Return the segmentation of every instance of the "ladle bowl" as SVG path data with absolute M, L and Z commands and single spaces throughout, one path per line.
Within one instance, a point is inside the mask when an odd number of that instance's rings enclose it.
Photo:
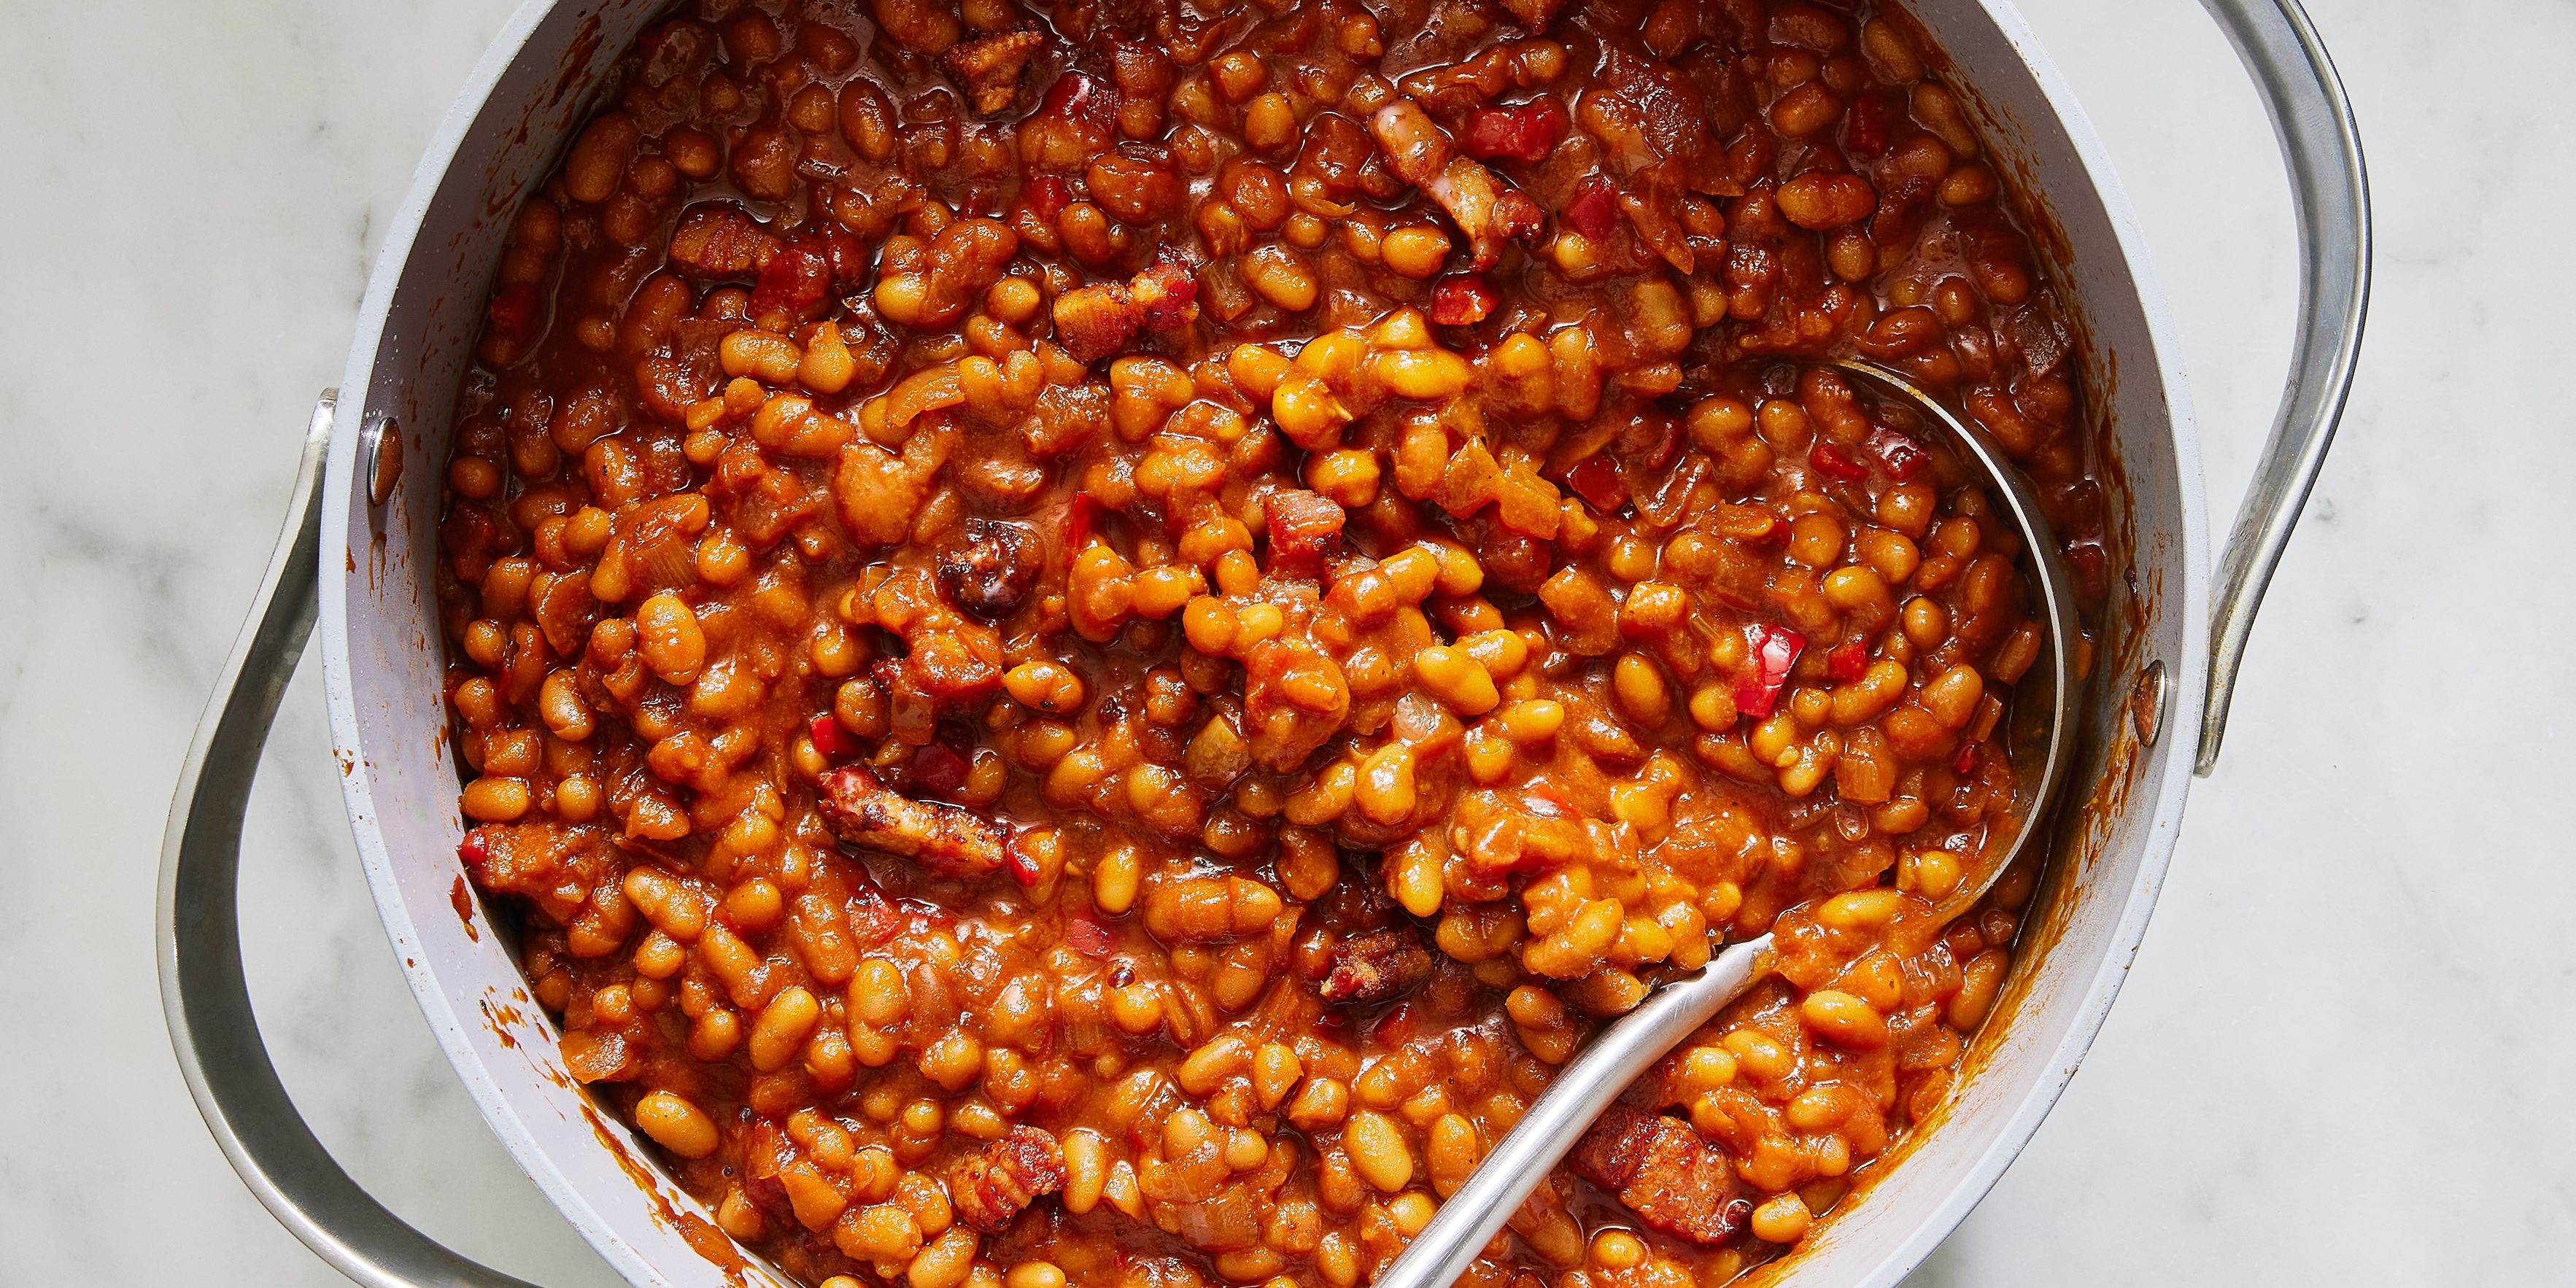
M 1659 982 L 1639 1006 L 1607 1025 L 1567 1064 L 1393 1263 L 1375 1281 L 1375 1288 L 1447 1288 L 1461 1276 L 1593 1122 L 1635 1080 L 1771 970 L 1774 938 L 1767 933 L 1727 945 L 1699 969 Z M 1966 467 L 1970 485 L 1981 484 L 2022 545 L 2022 566 L 2045 637 L 2039 662 L 2014 685 L 2012 747 L 2016 786 L 2011 810 L 1990 824 L 1982 851 L 1967 876 L 1936 908 L 1944 922 L 1971 908 L 2043 829 L 2038 825 L 2066 772 L 2077 721 L 2072 644 L 2078 624 L 2074 585 L 2060 546 L 2030 484 L 1990 441 L 1904 375 L 1871 361 L 1847 358 L 1828 360 L 1839 371 L 1910 405 L 1941 432 L 1954 458 Z

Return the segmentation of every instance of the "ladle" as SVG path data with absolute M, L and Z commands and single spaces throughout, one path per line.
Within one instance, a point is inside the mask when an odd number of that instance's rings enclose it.
M 1638 1007 L 1603 1028 L 1549 1085 L 1375 1283 L 1373 1288 L 1446 1288 L 1456 1282 L 1595 1119 L 1635 1080 L 1771 969 L 1773 937 L 1767 933 L 1727 946 L 1699 970 L 1661 982 Z M 1988 485 L 1988 493 L 2021 540 L 2045 635 L 2041 659 L 2013 688 L 2016 785 L 2013 811 L 1990 828 L 1975 879 L 1965 880 L 1936 909 L 1944 922 L 1973 906 L 2033 837 L 2070 758 L 2075 715 L 2071 644 L 2078 625 L 2072 578 L 2030 484 L 1987 440 L 1904 375 L 1861 359 L 1832 359 L 1829 364 L 1912 405 L 1944 432 L 1959 459 Z

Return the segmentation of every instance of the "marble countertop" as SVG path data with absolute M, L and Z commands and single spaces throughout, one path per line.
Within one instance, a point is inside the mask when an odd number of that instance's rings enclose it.
M 2198 787 L 2162 903 L 2124 994 L 2066 1097 L 2009 1174 L 1912 1281 L 1917 1284 L 2562 1283 L 2576 1236 L 2576 1027 L 2566 1023 L 2576 956 L 2559 916 L 2568 842 L 2547 801 L 2568 799 L 2574 609 L 2552 584 L 2576 454 L 2567 401 L 2546 388 L 2568 334 L 2547 283 L 2563 279 L 2576 101 L 2557 89 L 2576 14 L 2565 2 L 2311 0 L 2357 100 L 2375 174 L 2381 248 L 2370 340 L 2343 436 L 2262 614 L 2220 773 Z M 512 0 L 361 6 L 310 0 L 0 6 L 0 167 L 10 295 L 0 322 L 0 606 L 0 1053 L 0 1282 L 324 1286 L 343 1282 L 267 1218 L 213 1149 L 176 1074 L 158 1012 L 150 915 L 161 822 L 178 760 L 271 545 L 310 398 L 338 376 L 366 269 L 426 138 Z M 437 1052 L 389 954 L 348 839 L 310 660 L 286 698 L 248 822 L 245 955 L 263 1026 L 290 1088 L 338 1159 L 390 1206 L 467 1253 L 550 1286 L 613 1282 L 496 1145 Z M 2295 289 L 2289 209 L 2269 132 L 2223 41 L 2189 0 L 2026 0 L 2024 7 L 2091 112 L 2137 202 L 2181 325 L 2219 528 L 2248 478 L 2284 369 Z

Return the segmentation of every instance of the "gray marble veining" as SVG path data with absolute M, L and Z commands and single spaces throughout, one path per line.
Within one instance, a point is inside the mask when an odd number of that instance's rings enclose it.
M 2547 380 L 2567 332 L 2555 319 L 2575 108 L 2553 73 L 2576 28 L 2566 3 L 2313 0 L 2370 142 L 2383 244 L 2371 336 L 2345 434 L 2264 609 L 2219 775 L 2199 788 L 2156 922 L 2121 1001 L 2057 1112 L 1983 1205 L 1914 1279 L 1918 1284 L 2559 1283 L 2576 1236 L 2576 1120 L 2566 1098 L 2575 956 L 2559 918 L 2573 673 L 2564 663 L 2576 613 L 2557 582 L 2576 427 Z M 0 712 L 0 980 L 0 1283 L 118 1285 L 181 1273 L 209 1286 L 341 1283 L 268 1220 L 207 1141 L 166 1052 L 151 961 L 152 876 L 171 776 L 270 542 L 309 397 L 337 375 L 365 269 L 429 131 L 508 7 L 507 0 L 382 6 L 121 1 L 81 6 L 0 5 L 0 239 L 11 265 L 0 338 Z M 245 952 L 270 1044 L 325 1143 L 388 1204 L 475 1256 L 553 1286 L 612 1280 L 517 1172 L 453 1081 L 387 953 L 339 811 L 315 675 L 289 693 L 249 820 Z M 2025 9 L 2094 116 L 2145 220 L 2192 369 L 2218 526 L 2249 474 L 2285 361 L 2293 295 L 2288 208 L 2269 133 L 2222 40 L 2190 1 L 2026 0 Z

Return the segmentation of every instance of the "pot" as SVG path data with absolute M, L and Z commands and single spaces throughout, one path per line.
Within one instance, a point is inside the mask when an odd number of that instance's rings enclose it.
M 281 1088 L 254 1025 L 241 970 L 234 905 L 240 821 L 262 739 L 309 630 L 319 617 L 333 740 L 357 848 L 396 954 L 454 1070 L 519 1164 L 604 1258 L 633 1284 L 684 1288 L 785 1282 L 732 1245 L 562 1068 L 555 1032 L 452 859 L 460 828 L 430 582 L 450 411 L 511 214 L 548 169 L 603 76 L 664 0 L 531 0 L 507 25 L 441 127 L 373 271 L 341 389 L 317 404 L 284 535 L 183 770 L 165 842 L 159 912 L 164 1006 L 181 1068 L 208 1126 L 239 1174 L 275 1216 L 330 1264 L 372 1288 L 519 1283 L 444 1250 L 369 1198 L 324 1152 Z M 2210 769 L 2255 606 L 2325 454 L 2354 368 L 2369 277 L 2366 181 L 2349 104 L 2297 0 L 2207 0 L 2265 93 L 2292 173 L 2305 255 L 2302 332 L 2266 457 L 2211 584 L 2190 394 L 2135 220 L 2099 143 L 2009 0 L 1921 0 L 1912 11 L 1950 61 L 1996 157 L 2011 167 L 2079 327 L 2119 544 L 2135 576 L 2115 589 L 2085 701 L 2086 739 L 2017 971 L 1971 1050 L 1958 1091 L 1794 1254 L 1761 1270 L 1765 1282 L 1879 1286 L 1897 1281 L 1967 1214 L 2036 1129 L 2091 1043 L 2142 937 L 2173 846 L 2193 769 Z

